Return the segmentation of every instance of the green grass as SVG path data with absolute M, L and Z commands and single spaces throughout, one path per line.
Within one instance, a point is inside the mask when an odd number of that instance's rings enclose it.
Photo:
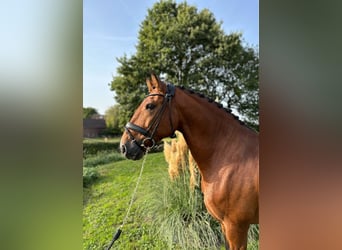
M 85 138 L 84 137 L 83 142 L 88 143 L 92 143 L 105 142 L 105 138 Z M 106 142 L 115 143 L 120 142 L 121 138 L 122 137 L 114 137 L 112 138 L 107 138 Z
M 114 152 L 99 152 L 98 154 L 92 157 L 87 158 L 83 160 L 83 167 L 95 167 L 101 165 L 108 164 L 108 163 L 120 161 L 125 159 L 120 153 Z
M 98 182 L 95 182 L 91 187 L 84 190 L 83 219 L 83 249 L 103 249 L 111 240 L 113 234 L 121 224 L 126 213 L 127 208 L 137 180 L 142 161 L 130 161 L 126 160 L 98 167 L 98 172 L 100 176 Z M 137 194 L 136 199 L 132 207 L 127 223 L 123 228 L 123 232 L 119 240 L 115 242 L 115 249 L 165 249 L 164 244 L 150 234 L 152 218 L 144 218 L 141 213 L 142 209 L 148 202 L 146 196 L 151 189 L 156 188 L 156 184 L 158 180 L 167 174 L 167 166 L 162 153 L 156 154 L 148 154 L 142 179 Z
M 193 190 L 189 188 L 190 175 L 189 171 L 184 171 L 184 173 L 177 177 L 174 181 L 170 181 L 169 178 L 165 179 L 161 190 L 157 190 L 151 194 L 154 196 L 149 205 L 151 206 L 150 211 L 151 215 L 156 215 L 153 223 L 156 235 L 161 239 L 167 243 L 168 249 L 219 249 L 224 242 L 221 232 L 221 228 L 218 222 L 209 215 L 204 205 L 201 191 L 198 187 Z
M 110 243 L 112 236 L 120 226 L 124 218 L 141 168 L 142 160 L 138 161 L 121 160 L 90 168 L 96 170 L 97 178 L 95 182 L 84 188 L 83 205 L 83 249 L 104 249 Z M 162 198 L 166 190 L 166 185 L 170 183 L 167 168 L 167 164 L 164 159 L 163 153 L 154 153 L 147 156 L 146 162 L 140 185 L 128 219 L 120 238 L 114 244 L 113 249 L 185 249 L 176 244 L 169 243 L 167 236 L 163 237 L 157 232 L 163 233 L 161 227 L 156 227 L 169 216 L 166 215 L 164 219 L 159 217 L 161 212 L 162 214 L 169 209 L 165 206 L 158 212 L 154 206 L 157 203 L 164 202 L 167 197 Z M 249 241 L 248 250 L 254 250 L 258 249 L 258 241 Z M 178 212 L 182 212 L 177 201 L 169 200 Z M 191 215 L 191 203 L 186 210 L 187 216 Z M 177 213 L 174 213 L 172 218 L 176 221 Z M 183 193 L 181 189 L 178 189 L 177 194 Z M 186 196 L 181 199 L 183 199 L 191 196 Z
M 98 180 L 99 176 L 98 171 L 96 169 L 92 168 L 84 168 L 83 166 L 83 187 L 88 187 L 92 184 L 97 180 Z

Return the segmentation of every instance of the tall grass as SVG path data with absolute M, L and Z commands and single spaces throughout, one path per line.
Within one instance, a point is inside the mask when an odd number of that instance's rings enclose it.
M 177 140 L 173 140 L 169 143 L 164 143 L 164 154 L 165 158 L 168 163 L 168 170 L 170 179 L 165 178 L 162 190 L 156 190 L 151 195 L 153 198 L 149 205 L 149 216 L 152 218 L 154 231 L 152 233 L 156 234 L 158 238 L 162 239 L 167 245 L 169 249 L 219 249 L 223 242 L 220 226 L 208 213 L 204 205 L 201 191 L 198 185 L 200 178 L 194 161 L 189 151 L 183 136 L 177 132 Z
M 97 170 L 93 168 L 84 168 L 83 166 L 83 187 L 87 187 L 94 183 L 99 177 L 99 174 Z
M 248 233 L 248 242 L 247 249 L 250 250 L 258 250 L 259 248 L 259 226 L 258 224 L 254 224 L 250 226 Z
M 83 159 L 83 187 L 90 187 L 93 183 L 99 179 L 100 175 L 97 168 L 98 166 L 123 160 L 124 158 L 122 155 L 116 152 L 112 152 L 110 153 L 106 151 L 101 151 L 94 156 L 91 155 Z
M 199 188 L 189 189 L 190 177 L 189 171 L 185 171 L 182 175 L 175 177 L 173 181 L 166 179 L 164 181 L 163 190 L 157 190 L 152 194 L 154 198 L 150 204 L 149 211 L 152 221 L 154 230 L 152 233 L 156 234 L 161 240 L 165 241 L 169 249 L 218 249 L 223 242 L 220 226 L 207 212 L 204 206 L 203 201 L 202 194 Z
M 97 155 L 84 159 L 83 160 L 83 167 L 94 167 L 105 164 L 122 160 L 124 160 L 124 158 L 120 153 L 114 152 L 110 152 L 112 153 L 105 151 L 97 153 Z

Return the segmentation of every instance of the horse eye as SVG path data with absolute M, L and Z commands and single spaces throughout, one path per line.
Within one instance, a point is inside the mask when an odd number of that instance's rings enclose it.
M 150 103 L 146 105 L 146 109 L 149 110 L 153 110 L 154 109 L 156 105 L 152 103 Z

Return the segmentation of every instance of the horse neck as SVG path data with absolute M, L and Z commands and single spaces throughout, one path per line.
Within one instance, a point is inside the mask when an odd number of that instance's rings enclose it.
M 178 130 L 182 132 L 192 154 L 203 173 L 205 166 L 211 166 L 213 161 L 217 153 L 222 159 L 222 152 L 224 152 L 225 160 L 229 160 L 229 157 L 236 159 L 239 155 L 235 152 L 242 152 L 248 145 L 248 138 L 255 136 L 255 133 L 239 123 L 234 117 L 223 109 L 217 107 L 214 103 L 210 103 L 204 98 L 199 97 L 195 94 L 189 94 L 179 89 L 176 94 L 178 101 L 176 102 L 179 118 L 179 123 Z

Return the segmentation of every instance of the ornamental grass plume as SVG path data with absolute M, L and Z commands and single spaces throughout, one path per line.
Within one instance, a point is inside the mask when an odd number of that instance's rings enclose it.
M 183 136 L 180 132 L 177 132 L 177 163 L 179 167 L 180 167 L 182 171 L 186 171 L 185 170 L 188 164 L 188 154 L 189 150 L 186 142 Z
M 170 163 L 171 159 L 170 159 L 172 154 L 171 153 L 171 143 L 164 141 L 164 155 L 165 159 L 168 164 Z
M 192 191 L 198 185 L 197 180 L 198 173 L 197 169 L 197 165 L 192 156 L 185 140 L 183 136 L 180 132 L 176 131 L 177 139 L 175 139 L 170 142 L 164 142 L 164 153 L 165 159 L 169 165 L 168 168 L 169 175 L 171 180 L 173 180 L 181 175 L 185 173 L 185 171 L 189 171 L 190 175 L 190 182 L 189 186 Z
M 170 145 L 168 142 L 165 142 L 164 145 L 164 154 L 165 158 L 168 163 L 168 169 L 169 175 L 172 181 L 173 180 L 179 176 L 179 168 L 177 162 L 177 145 L 175 140 L 172 140 Z M 166 144 L 166 148 L 165 146 Z
M 190 179 L 190 189 L 193 190 L 194 190 L 197 185 L 198 187 L 197 177 L 198 173 L 197 169 L 197 165 L 190 151 L 189 150 L 189 155 L 188 159 L 189 163 Z

